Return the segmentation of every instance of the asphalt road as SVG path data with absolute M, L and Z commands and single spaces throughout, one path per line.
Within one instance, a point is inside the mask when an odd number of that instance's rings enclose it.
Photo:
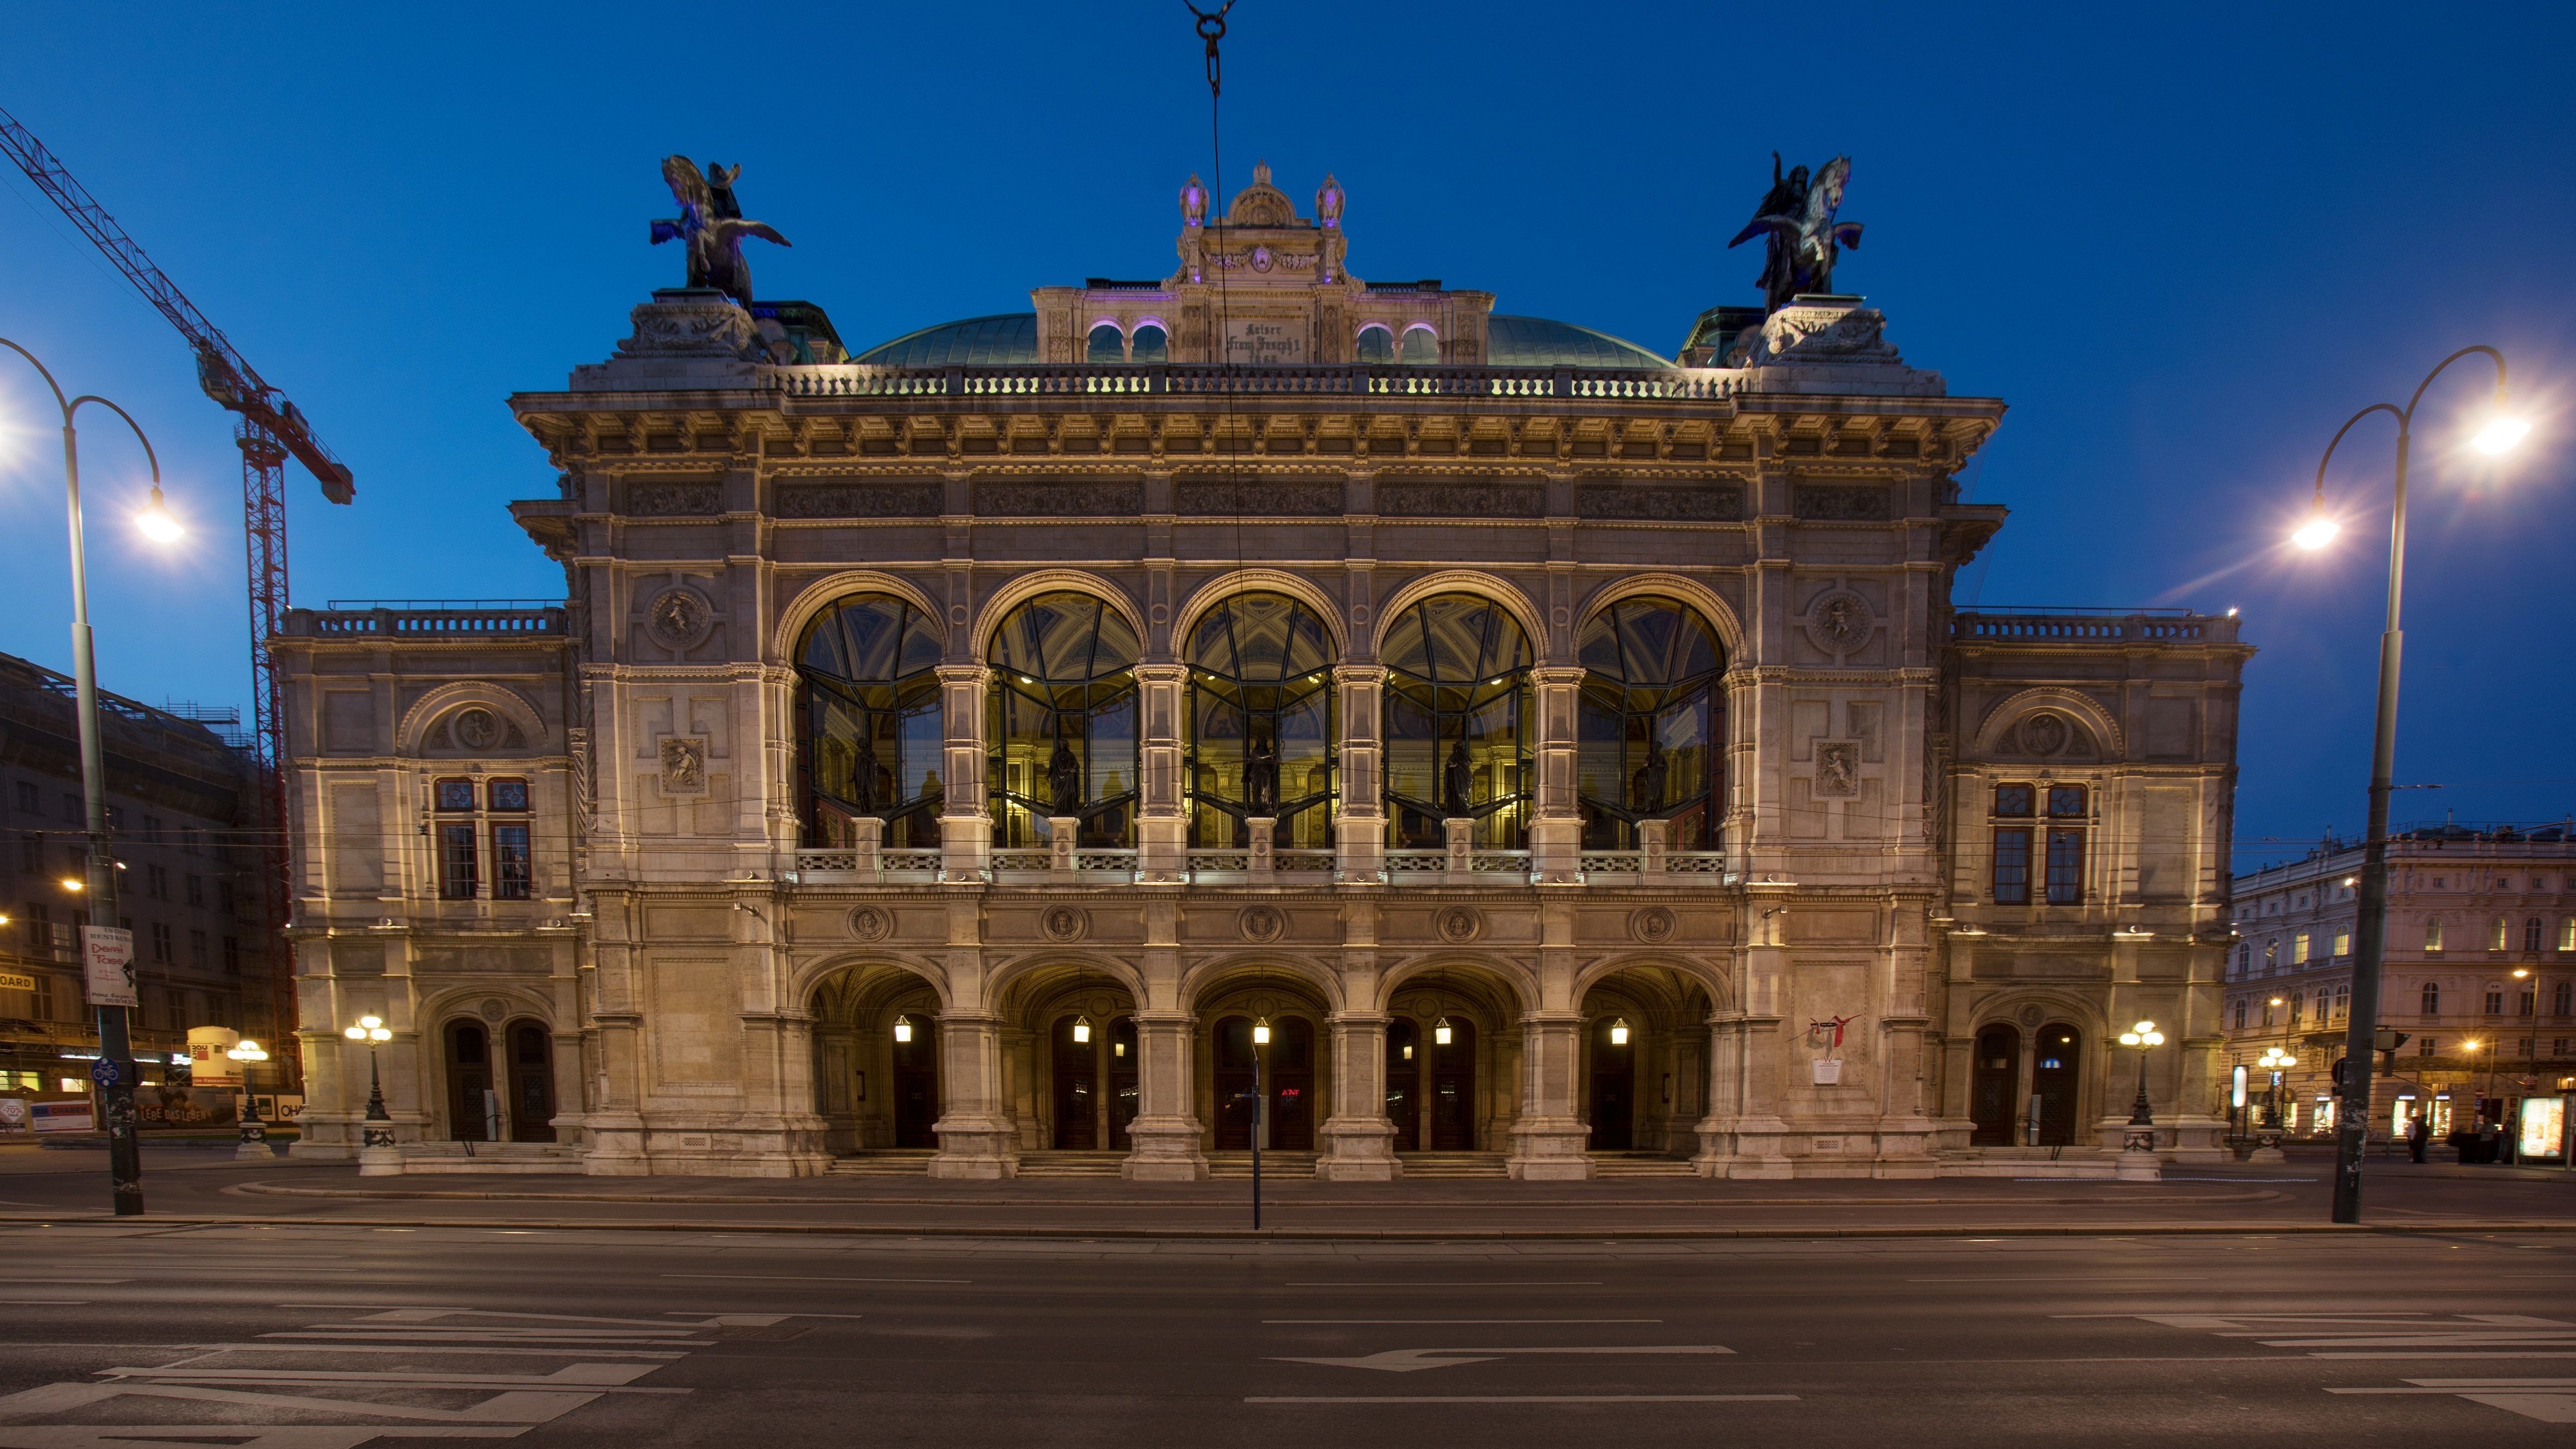
M 0 1229 L 0 1449 L 189 1444 L 339 1449 L 384 1439 L 517 1438 L 531 1445 L 1518 1445 L 2167 1443 L 2184 1434 L 2250 1444 L 2563 1444 L 2576 1424 L 2576 1235 L 1820 1240 L 1475 1245 L 1070 1241 L 519 1229 L 18 1224 Z

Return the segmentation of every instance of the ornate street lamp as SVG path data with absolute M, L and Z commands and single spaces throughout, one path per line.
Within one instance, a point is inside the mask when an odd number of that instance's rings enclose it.
M 892 1030 L 893 1040 L 899 1044 L 908 1044 L 913 1040 L 914 1026 L 908 1015 L 898 1015 L 893 1024 Z
M 1608 1038 L 1611 1045 L 1625 1047 L 1629 1042 L 1630 1028 L 1623 1018 L 1615 1018 L 1611 1024 L 1608 1033 Z
M 2152 1128 L 2153 1122 L 2147 1087 L 2147 1052 L 2166 1040 L 2151 1021 L 2139 1021 L 2132 1030 L 2122 1033 L 2118 1039 L 2121 1045 L 2139 1052 L 2139 1066 L 2138 1086 L 2129 1123 L 2130 1128 Z M 2152 1135 L 2150 1131 L 2144 1150 L 2152 1150 Z
M 345 1029 L 344 1036 L 351 1041 L 366 1043 L 370 1056 L 371 1089 L 362 1132 L 362 1148 L 393 1148 L 396 1144 L 393 1124 L 382 1096 L 378 1050 L 379 1045 L 391 1039 L 392 1034 L 378 1017 L 369 1015 L 360 1017 L 358 1023 Z
M 1263 1082 L 1261 1049 L 1271 1042 L 1270 1025 L 1265 1015 L 1256 1018 L 1250 1032 L 1253 1049 L 1253 1107 L 1250 1137 L 1252 1175 L 1252 1225 L 1256 1231 L 1261 1227 L 1262 1204 L 1261 1187 L 1261 1151 L 1266 1122 L 1266 1094 Z
M 1453 1030 L 1450 1020 L 1444 1015 L 1436 1019 L 1433 1030 L 1433 1038 L 1435 1045 L 1446 1046 L 1452 1044 Z
M 1091 1039 L 1092 1027 L 1086 1015 L 1078 1015 L 1071 1027 L 1071 1040 L 1078 1045 L 1088 1045 Z
M 2283 1052 L 2279 1046 L 2267 1046 L 2257 1065 L 2269 1073 L 2269 1093 L 2266 1109 L 2267 1126 L 2279 1127 L 2278 1100 L 2284 1071 L 2297 1064 L 2296 1056 Z
M 2388 413 L 2397 423 L 2385 628 L 2380 651 L 2375 733 L 2363 862 L 2359 876 L 2353 989 L 2345 1055 L 2349 1063 L 2337 1123 L 2337 1164 L 2332 1210 L 2334 1223 L 2359 1222 L 2361 1174 L 2370 1116 L 2370 1059 L 2375 1047 L 2380 979 L 2384 963 L 2387 896 L 2387 824 L 2393 781 L 2402 643 L 2401 614 L 2412 420 L 2428 388 L 2450 365 L 2475 353 L 2492 361 L 2497 375 L 2487 414 L 2473 439 L 2474 446 L 2490 455 L 2508 452 L 2529 433 L 2529 424 L 2509 411 L 2505 360 L 2497 349 L 2479 344 L 2452 353 L 2429 373 L 2403 408 L 2382 401 L 2358 411 L 2336 432 L 2319 464 L 2309 518 L 2292 537 L 2305 550 L 2323 549 L 2339 531 L 2323 500 L 2325 473 L 2337 446 L 2353 426 L 2374 413 Z
M 239 1139 L 235 1157 L 263 1160 L 272 1156 L 266 1144 L 266 1128 L 258 1113 L 253 1072 L 254 1064 L 268 1060 L 270 1054 L 253 1039 L 243 1038 L 225 1052 L 226 1057 L 240 1065 L 243 1082 L 242 1108 L 239 1120 Z

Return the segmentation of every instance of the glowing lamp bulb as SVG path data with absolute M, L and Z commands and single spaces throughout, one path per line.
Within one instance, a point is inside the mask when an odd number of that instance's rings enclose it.
M 1072 1026 L 1071 1033 L 1072 1041 L 1077 1044 L 1088 1044 L 1091 1038 L 1092 1028 L 1086 1016 L 1078 1016 Z
M 900 1044 L 912 1042 L 913 1036 L 913 1024 L 908 1016 L 899 1016 L 894 1023 L 892 1031 L 894 1041 Z
M 1626 1046 L 1629 1040 L 1629 1026 L 1622 1018 L 1614 1020 L 1609 1029 L 1609 1042 L 1615 1046 Z
M 1271 1039 L 1271 1029 L 1266 1017 L 1257 1018 L 1252 1029 L 1252 1039 L 1255 1045 L 1268 1045 Z
M 2320 550 L 2330 544 L 2339 532 L 2339 525 L 2319 508 L 2292 534 L 2292 541 L 2300 548 L 2310 551 Z
M 152 488 L 149 503 L 136 517 L 137 527 L 152 541 L 163 544 L 173 543 L 185 535 L 185 529 L 167 508 L 160 488 L 156 485 Z
M 1435 1044 L 1444 1046 L 1452 1044 L 1453 1030 L 1449 1019 L 1444 1016 L 1435 1021 L 1433 1033 Z
M 353 1041 L 362 1041 L 366 1039 L 366 1032 L 364 1028 L 356 1026 L 351 1026 L 344 1031 L 344 1036 Z
M 2478 450 L 2493 455 L 2505 453 L 2517 446 L 2530 431 L 2530 424 L 2520 417 L 2499 413 L 2488 420 L 2475 437 L 2474 445 Z

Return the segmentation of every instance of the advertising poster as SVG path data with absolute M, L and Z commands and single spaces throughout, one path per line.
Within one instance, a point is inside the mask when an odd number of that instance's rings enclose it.
M 2521 1105 L 2520 1135 L 2517 1154 L 2524 1159 L 2558 1156 L 2561 1152 L 2565 1125 L 2565 1099 L 2557 1097 L 2526 1099 Z
M 114 927 L 87 926 L 80 928 L 87 1000 L 94 1006 L 138 1007 L 132 931 Z
M 33 1102 L 31 1109 L 35 1132 L 39 1134 L 62 1132 L 89 1132 L 97 1130 L 92 1104 L 88 1100 Z

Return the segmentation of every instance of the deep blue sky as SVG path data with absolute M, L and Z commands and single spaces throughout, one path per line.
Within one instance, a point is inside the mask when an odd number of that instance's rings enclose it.
M 1226 190 L 1265 155 L 1301 205 L 1328 167 L 1345 185 L 1355 271 L 1492 289 L 1504 310 L 1579 320 L 1669 353 L 1700 308 L 1753 299 L 1754 255 L 1722 249 L 1768 181 L 1769 154 L 1855 157 L 1846 215 L 1870 231 L 1837 280 L 1883 307 L 1908 359 L 2013 409 L 1969 480 L 2015 517 L 1959 593 L 1988 604 L 2238 606 L 2261 653 L 2248 670 L 2239 837 L 2253 848 L 2359 826 L 2382 573 L 2388 432 L 2367 424 L 2336 471 L 2353 526 L 2332 560 L 2289 559 L 2277 547 L 2332 429 L 2468 341 L 2503 346 L 2542 424 L 2522 461 L 2489 477 L 2449 464 L 2454 425 L 2485 383 L 2463 369 L 2428 402 L 2420 441 L 2401 778 L 2453 786 L 2401 797 L 2401 814 L 2538 820 L 2576 812 L 2568 553 L 2576 355 L 2576 116 L 2564 70 L 2576 27 L 2564 5 L 2145 8 L 2139 21 L 2078 7 L 1241 3 L 1226 47 Z M 821 301 L 854 346 L 952 317 L 1026 308 L 1029 287 L 1168 269 L 1180 179 L 1211 168 L 1200 51 L 1176 0 L 1149 3 L 937 6 L 23 6 L 12 12 L 0 100 L 54 149 L 359 473 L 359 506 L 335 510 L 292 475 L 295 599 L 529 597 L 559 592 L 561 578 L 509 524 L 506 500 L 551 492 L 551 474 L 502 401 L 609 352 L 633 303 L 676 278 L 676 251 L 646 246 L 644 221 L 670 209 L 655 164 L 668 151 L 747 162 L 743 200 L 797 246 L 753 249 L 762 292 Z M 0 330 L 144 420 L 196 535 L 180 560 L 152 556 L 101 506 L 141 487 L 130 448 L 92 429 L 93 587 L 105 683 L 148 700 L 246 701 L 237 463 L 176 337 L 13 172 L 0 207 Z M 23 422 L 0 480 L 14 607 L 0 613 L 0 649 L 65 665 L 65 568 L 53 437 L 20 372 L 0 367 L 0 405 Z

